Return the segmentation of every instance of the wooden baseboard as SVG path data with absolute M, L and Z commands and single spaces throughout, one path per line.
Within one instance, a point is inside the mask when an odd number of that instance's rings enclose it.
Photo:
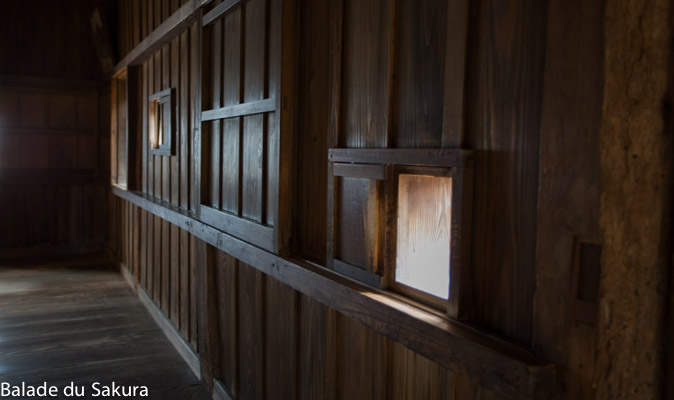
M 120 270 L 122 276 L 127 282 L 131 288 L 135 291 L 137 291 L 137 282 L 135 278 L 129 271 L 125 266 L 120 266 L 119 270 Z
M 235 400 L 235 398 L 230 395 L 229 392 L 223 382 L 218 379 L 213 379 L 213 394 L 212 396 L 213 400 Z
M 131 287 L 138 295 L 141 301 L 157 324 L 191 369 L 198 379 L 202 379 L 201 369 L 201 365 L 199 356 L 185 340 L 173 323 L 154 302 L 142 287 L 138 285 L 137 281 L 124 265 L 120 265 L 121 274 Z

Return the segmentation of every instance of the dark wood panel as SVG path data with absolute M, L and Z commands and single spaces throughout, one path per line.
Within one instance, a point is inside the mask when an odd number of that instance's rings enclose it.
M 291 288 L 273 279 L 265 279 L 265 325 L 267 333 L 265 337 L 265 357 L 264 361 L 265 369 L 265 397 L 270 399 L 275 398 L 293 399 L 298 390 L 295 386 L 296 382 L 297 351 L 296 347 L 298 330 L 297 302 L 299 301 L 299 295 Z
M 220 348 L 222 355 L 219 360 L 221 373 L 219 377 L 233 395 L 238 397 L 239 389 L 239 312 L 238 306 L 239 294 L 239 268 L 237 260 L 223 252 L 217 251 L 215 255 L 216 259 L 218 289 L 217 293 L 218 299 L 218 308 Z
M 337 373 L 336 382 L 337 394 L 336 399 L 388 399 L 392 396 L 388 392 L 387 366 L 388 362 L 387 339 L 383 336 L 365 327 L 342 314 L 337 314 L 337 335 L 336 352 L 337 356 L 336 365 Z
M 541 174 L 539 194 L 536 271 L 536 292 L 534 300 L 534 344 L 549 354 L 554 354 L 555 361 L 568 366 L 560 379 L 566 383 L 565 394 L 568 398 L 586 398 L 594 396 L 592 384 L 595 374 L 595 338 L 592 325 L 596 325 L 596 316 L 579 325 L 574 306 L 582 293 L 578 285 L 589 271 L 580 264 L 582 242 L 599 243 L 602 236 L 599 225 L 600 205 L 600 151 L 599 136 L 587 132 L 599 132 L 602 116 L 604 59 L 603 55 L 604 35 L 602 20 L 605 11 L 602 3 L 549 1 L 548 5 L 547 48 L 545 66 L 545 88 L 542 113 L 540 162 Z M 595 280 L 587 291 L 598 291 L 599 285 Z
M 341 131 L 339 141 L 340 147 L 360 148 L 382 148 L 387 146 L 389 79 L 388 70 L 392 67 L 389 63 L 389 58 L 391 35 L 389 21 L 393 18 L 389 0 L 379 0 L 366 2 L 355 0 L 344 0 L 342 74 L 341 103 Z
M 459 400 L 466 398 L 470 399 L 474 397 L 454 397 L 454 390 L 453 373 L 395 342 L 388 341 L 387 346 L 387 356 L 388 364 L 387 369 L 388 395 L 391 400 L 404 399 L 418 399 L 422 398 L 433 399 Z
M 331 398 L 330 391 L 326 390 L 326 358 L 328 350 L 326 348 L 326 321 L 327 307 L 307 296 L 301 296 L 299 304 L 299 313 L 298 351 L 298 373 L 296 377 L 297 397 L 301 399 Z
M 298 76 L 311 76 L 312 80 L 298 79 L 297 112 L 297 151 L 295 175 L 295 189 L 293 205 L 293 241 L 292 246 L 294 253 L 318 263 L 324 263 L 326 251 L 327 197 L 327 153 L 328 143 L 327 133 L 330 122 L 331 97 L 324 95 L 331 91 L 331 69 L 335 66 L 330 61 L 331 47 L 326 45 L 325 38 L 329 38 L 333 22 L 338 17 L 331 13 L 332 7 L 327 7 L 311 1 L 302 1 L 300 7 L 300 31 L 298 41 Z
M 443 102 L 444 96 L 444 61 L 446 34 L 447 1 L 438 0 L 400 0 L 397 5 L 397 30 L 395 56 L 395 82 L 393 100 L 393 128 L 392 147 L 405 148 L 426 148 L 441 147 L 442 141 Z
M 265 338 L 266 334 L 265 323 L 266 308 L 265 303 L 265 277 L 261 272 L 240 262 L 238 266 L 239 290 L 239 297 L 238 301 L 239 309 L 239 394 L 239 399 L 255 399 L 263 397 L 265 392 Z
M 466 97 L 472 100 L 467 106 L 466 129 L 471 133 L 467 139 L 467 146 L 475 151 L 474 176 L 473 261 L 474 319 L 482 325 L 526 344 L 530 343 L 532 331 L 533 299 L 535 285 L 536 219 L 538 180 L 538 161 L 544 49 L 545 4 L 533 1 L 523 3 L 496 1 L 486 1 L 471 8 L 471 25 L 469 35 Z

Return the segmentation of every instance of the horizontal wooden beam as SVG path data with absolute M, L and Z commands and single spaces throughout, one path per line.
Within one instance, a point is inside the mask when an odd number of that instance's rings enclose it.
M 367 179 L 384 180 L 386 177 L 386 172 L 385 167 L 381 165 L 365 164 L 357 164 L 335 163 L 333 167 L 333 175 L 346 177 Z
M 371 149 L 331 148 L 328 155 L 329 161 L 335 162 L 352 163 L 379 164 L 388 164 L 443 167 L 460 167 L 466 165 L 472 158 L 472 151 L 456 149 Z
M 200 210 L 200 217 L 203 222 L 216 228 L 269 251 L 273 251 L 274 246 L 273 235 L 273 228 L 267 227 L 254 222 L 227 213 L 207 206 L 201 205 Z
M 202 26 L 206 26 L 213 22 L 217 19 L 222 16 L 228 11 L 237 5 L 242 1 L 240 0 L 226 0 L 215 7 L 202 18 Z
M 181 7 L 146 37 L 119 62 L 113 70 L 112 77 L 116 77 L 123 73 L 124 69 L 129 66 L 142 64 L 145 60 L 165 44 L 169 42 L 180 34 L 192 24 L 196 21 L 199 16 L 200 8 L 209 3 L 212 0 L 190 0 Z
M 552 394 L 555 365 L 538 357 L 527 349 L 494 337 L 469 326 L 449 319 L 441 314 L 411 305 L 382 291 L 371 288 L 326 269 L 302 260 L 281 257 L 218 230 L 193 218 L 193 214 L 163 202 L 158 202 L 143 194 L 129 191 L 113 185 L 114 194 L 183 229 L 202 240 L 298 291 L 403 344 L 412 350 L 435 362 L 472 380 L 480 386 L 494 391 L 505 398 L 518 399 L 524 398 L 535 399 L 549 398 Z
M 229 118 L 275 111 L 276 109 L 276 101 L 273 97 L 267 99 L 244 103 L 231 106 L 223 107 L 211 110 L 203 111 L 201 121 L 206 121 Z

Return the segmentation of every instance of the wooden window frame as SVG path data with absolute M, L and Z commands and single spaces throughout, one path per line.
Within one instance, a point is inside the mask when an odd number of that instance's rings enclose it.
M 279 16 L 270 15 L 266 18 L 279 17 L 280 21 L 276 24 L 279 32 L 268 32 L 281 38 L 279 56 L 277 68 L 268 67 L 267 74 L 276 74 L 274 78 L 277 84 L 274 96 L 269 94 L 269 89 L 265 90 L 264 98 L 258 100 L 242 101 L 238 104 L 226 106 L 219 106 L 209 109 L 201 106 L 206 103 L 207 92 L 201 89 L 198 117 L 198 125 L 202 127 L 199 136 L 195 141 L 195 147 L 199 155 L 196 159 L 195 168 L 203 172 L 195 178 L 195 199 L 197 219 L 219 230 L 270 252 L 285 255 L 289 254 L 289 246 L 291 215 L 290 191 L 279 189 L 290 184 L 292 172 L 294 95 L 295 67 L 295 0 L 283 1 Z M 275 149 L 264 150 L 271 152 L 272 156 L 268 163 L 268 171 L 263 173 L 263 181 L 275 179 L 275 183 L 262 190 L 264 201 L 270 201 L 274 219 L 273 224 L 251 220 L 241 215 L 241 205 L 238 214 L 212 207 L 204 202 L 208 183 L 204 184 L 206 167 L 204 163 L 208 156 L 202 157 L 202 148 L 208 135 L 207 122 L 256 115 L 265 115 L 274 113 Z M 204 36 L 208 27 L 223 18 L 237 7 L 244 7 L 246 2 L 242 0 L 227 0 L 209 9 L 205 9 L 199 19 L 199 28 L 202 45 L 210 46 L 211 41 L 210 37 Z M 200 52 L 200 87 L 211 78 L 207 67 L 209 63 L 204 53 Z M 269 171 L 277 170 L 276 176 Z M 266 76 L 265 80 L 269 80 L 271 76 Z M 267 158 L 266 152 L 262 158 Z M 284 100 L 283 107 L 280 99 Z
M 329 172 L 328 215 L 329 221 L 327 265 L 336 272 L 376 288 L 390 290 L 422 304 L 442 310 L 450 317 L 458 319 L 463 315 L 470 288 L 470 219 L 472 211 L 472 152 L 464 150 L 451 149 L 329 149 Z M 450 236 L 449 295 L 447 300 L 395 281 L 396 257 L 398 189 L 399 176 L 404 173 L 452 177 Z M 335 196 L 340 177 L 369 179 L 381 182 L 382 190 L 378 192 L 379 212 L 383 212 L 383 223 L 374 233 L 381 236 L 374 240 L 382 245 L 379 250 L 383 252 L 373 273 L 345 263 L 337 258 L 334 247 L 339 233 L 335 217 L 339 207 Z
M 176 98 L 175 93 L 175 89 L 169 88 L 149 96 L 148 101 L 148 145 L 150 154 L 157 156 L 174 156 L 176 151 L 175 146 L 175 129 L 176 125 L 175 116 Z M 155 114 L 160 107 L 164 121 L 164 128 L 161 133 L 161 145 L 155 146 L 151 139 L 155 137 L 159 140 L 159 136 L 155 132 L 156 127 L 154 126 Z

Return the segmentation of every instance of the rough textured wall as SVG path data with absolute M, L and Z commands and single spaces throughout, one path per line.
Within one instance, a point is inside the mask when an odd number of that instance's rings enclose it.
M 669 23 L 670 0 L 609 0 L 606 4 L 605 36 L 606 44 L 603 120 L 600 134 L 601 164 L 601 210 L 600 223 L 603 230 L 603 245 L 597 376 L 597 399 L 661 398 L 664 385 L 663 339 L 667 285 L 671 260 L 671 245 L 672 133 L 666 129 L 664 107 L 668 94 L 668 71 L 670 64 L 671 33 Z

